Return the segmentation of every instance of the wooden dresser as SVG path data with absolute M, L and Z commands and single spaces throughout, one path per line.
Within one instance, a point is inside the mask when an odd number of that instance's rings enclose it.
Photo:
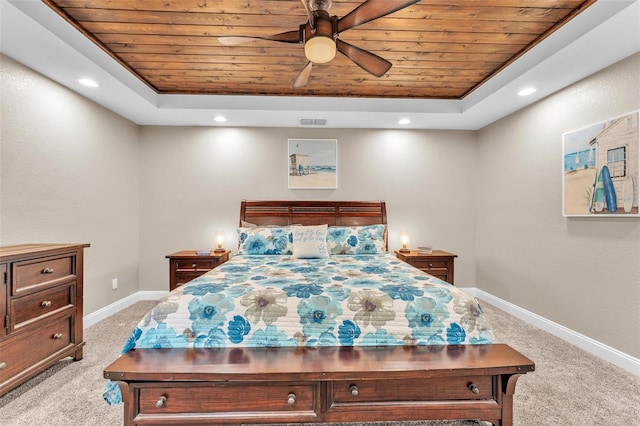
M 402 252 L 398 250 L 394 253 L 399 259 L 427 273 L 454 285 L 454 260 L 457 255 L 441 250 L 432 250 L 432 254 L 421 254 L 416 250 L 412 250 L 408 252 Z
M 218 252 L 211 250 L 207 255 L 198 255 L 196 251 L 192 250 L 184 250 L 165 256 L 169 259 L 170 275 L 170 291 L 200 276 L 227 261 L 231 252 L 228 250 Z
M 76 360 L 82 359 L 83 355 L 83 250 L 90 244 L 26 244 L 0 247 L 0 274 L 2 279 L 0 289 L 0 381 L 0 395 L 4 394 L 66 357 L 71 356 Z

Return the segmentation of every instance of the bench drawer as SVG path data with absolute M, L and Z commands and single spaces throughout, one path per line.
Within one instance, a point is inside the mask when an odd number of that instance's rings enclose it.
M 416 401 L 480 400 L 492 399 L 494 395 L 493 385 L 491 376 L 463 376 L 459 377 L 424 379 L 375 380 L 353 381 L 337 381 L 332 383 L 333 389 L 333 402 L 340 404 L 385 402 Z
M 139 413 L 145 414 L 176 413 L 219 413 L 262 411 L 275 412 L 287 412 L 314 411 L 315 407 L 318 388 L 315 384 L 281 383 L 208 383 L 177 382 L 165 385 L 157 385 L 141 386 L 139 390 Z

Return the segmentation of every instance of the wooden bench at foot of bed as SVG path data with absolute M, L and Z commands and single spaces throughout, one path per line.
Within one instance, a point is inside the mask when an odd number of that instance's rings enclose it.
M 506 344 L 485 345 L 427 346 L 284 348 L 166 349 L 137 349 L 127 352 L 104 370 L 104 377 L 119 382 L 124 402 L 124 425 L 195 425 L 212 424 L 323 423 L 468 419 L 485 420 L 501 426 L 512 425 L 512 400 L 517 380 L 521 375 L 534 370 L 534 363 Z

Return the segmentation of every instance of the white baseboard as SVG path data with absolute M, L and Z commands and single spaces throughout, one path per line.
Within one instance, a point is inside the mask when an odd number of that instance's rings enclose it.
M 481 290 L 476 288 L 466 288 L 464 289 L 476 297 L 493 305 L 509 314 L 556 336 L 609 362 L 636 375 L 640 375 L 640 359 L 636 358 L 593 339 L 524 309 Z
M 108 317 L 134 304 L 139 301 L 146 300 L 157 300 L 169 292 L 165 291 L 140 291 L 111 304 L 83 317 L 83 328 L 87 328 Z
M 469 293 L 526 322 L 552 334 L 636 375 L 640 375 L 640 360 L 588 337 L 538 315 L 476 288 L 463 288 Z M 83 317 L 84 329 L 142 300 L 156 300 L 167 294 L 167 291 L 142 291 L 135 293 Z

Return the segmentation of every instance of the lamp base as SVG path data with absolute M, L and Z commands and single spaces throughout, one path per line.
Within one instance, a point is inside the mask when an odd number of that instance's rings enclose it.
M 410 249 L 404 248 L 402 248 L 398 250 L 399 252 L 406 253 L 410 252 Z
M 214 249 L 214 252 L 219 253 L 226 251 L 224 248 L 218 248 Z

